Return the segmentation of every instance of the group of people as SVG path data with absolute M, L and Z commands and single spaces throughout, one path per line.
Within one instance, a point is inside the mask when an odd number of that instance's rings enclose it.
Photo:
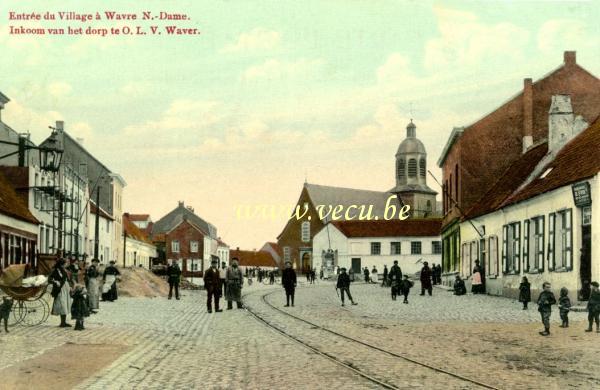
M 485 283 L 485 273 L 483 267 L 481 267 L 479 260 L 475 260 L 475 266 L 473 269 L 471 282 L 472 282 L 471 292 L 474 294 L 486 294 Z M 465 295 L 467 292 L 466 286 L 464 281 L 459 275 L 455 275 L 455 280 L 453 285 L 454 295 Z
M 211 267 L 205 272 L 203 277 L 205 289 L 207 293 L 207 312 L 212 314 L 213 302 L 214 301 L 215 312 L 223 312 L 219 305 L 220 298 L 224 296 L 227 301 L 227 309 L 230 310 L 233 308 L 233 302 L 236 302 L 237 308 L 243 308 L 241 294 L 244 281 L 244 277 L 242 272 L 239 267 L 239 262 L 237 258 L 233 258 L 229 267 L 226 267 L 226 263 L 222 261 L 221 269 L 217 269 L 218 265 L 218 260 L 211 260 Z
M 542 286 L 542 291 L 538 297 L 537 304 L 544 330 L 538 333 L 543 336 L 550 336 L 550 319 L 553 305 L 558 304 L 555 297 L 550 283 L 544 282 Z M 587 305 L 588 315 L 588 327 L 585 331 L 591 333 L 594 322 L 596 325 L 596 332 L 600 334 L 600 291 L 598 282 L 592 282 Z M 568 294 L 569 292 L 567 288 L 561 287 L 558 303 L 559 313 L 561 320 L 560 328 L 569 328 L 569 323 L 568 315 L 571 309 L 571 302 Z M 531 300 L 531 286 L 527 277 L 523 277 L 519 287 L 519 301 L 523 303 L 523 310 L 528 310 L 528 304 Z
M 60 316 L 61 321 L 59 327 L 67 328 L 72 326 L 67 322 L 67 316 L 71 314 L 71 319 L 76 321 L 74 330 L 84 330 L 84 319 L 91 314 L 95 314 L 99 308 L 100 296 L 105 301 L 115 301 L 118 297 L 116 281 L 121 272 L 116 268 L 115 262 L 111 261 L 101 274 L 98 259 L 92 259 L 91 265 L 80 267 L 79 262 L 72 258 L 67 266 L 67 261 L 59 256 L 49 276 L 49 282 L 52 287 L 51 294 L 53 301 L 51 315 Z M 102 274 L 102 284 L 100 279 Z

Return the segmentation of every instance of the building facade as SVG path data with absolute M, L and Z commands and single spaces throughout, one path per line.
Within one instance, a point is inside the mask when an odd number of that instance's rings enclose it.
M 113 246 L 112 248 L 114 233 L 114 218 L 104 210 L 97 207 L 93 201 L 89 201 L 90 213 L 90 218 L 87 225 L 88 235 L 88 244 L 86 248 L 86 252 L 89 260 L 95 257 L 95 246 L 96 236 L 95 232 L 96 222 L 96 217 L 98 217 L 98 259 L 102 264 L 106 264 L 113 259 Z
M 454 128 L 437 163 L 443 169 L 443 225 L 442 230 L 443 252 L 443 268 L 449 283 L 455 273 L 460 272 L 463 244 L 465 239 L 461 225 L 465 210 L 474 207 L 506 171 L 513 164 L 533 145 L 537 145 L 548 139 L 549 129 L 548 113 L 552 103 L 552 97 L 560 94 L 569 95 L 574 112 L 581 116 L 581 120 L 591 124 L 600 113 L 600 80 L 577 64 L 575 52 L 566 51 L 564 55 L 564 64 L 541 79 L 534 82 L 529 78 L 525 79 L 522 91 L 492 112 L 469 126 Z
M 393 264 L 394 260 L 398 260 L 403 273 L 416 274 L 422 267 L 424 262 L 441 264 L 441 240 L 439 235 L 441 227 L 441 219 L 411 219 L 402 221 L 398 220 L 382 221 L 336 221 L 329 223 L 314 236 L 313 243 L 315 254 L 315 267 L 317 271 L 323 268 L 327 268 L 344 267 L 357 273 L 361 273 L 365 266 L 371 270 L 375 266 L 381 273 L 385 264 L 389 269 Z M 333 253 L 332 265 L 327 265 L 327 253 Z
M 121 220 L 122 220 L 124 232 L 123 243 L 122 243 L 124 250 L 124 267 L 143 267 L 147 269 L 151 269 L 154 259 L 158 258 L 157 248 L 146 236 L 129 218 L 129 214 L 124 213 Z

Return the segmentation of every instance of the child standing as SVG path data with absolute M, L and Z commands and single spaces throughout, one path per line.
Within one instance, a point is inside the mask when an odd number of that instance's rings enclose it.
M 589 326 L 586 332 L 591 332 L 594 320 L 596 324 L 596 332 L 600 334 L 600 297 L 599 282 L 591 282 L 591 290 L 587 306 L 588 312 L 588 318 Z
M 538 311 L 540 312 L 543 325 L 544 325 L 545 330 L 538 333 L 543 336 L 548 336 L 550 333 L 550 326 L 551 306 L 557 303 L 554 295 L 551 289 L 551 284 L 548 282 L 544 282 L 542 287 L 543 289 L 538 298 Z
M 560 289 L 559 307 L 560 317 L 563 323 L 558 327 L 567 328 L 568 326 L 568 314 L 570 310 L 571 304 L 570 300 L 568 296 L 568 288 L 564 287 Z
M 530 284 L 528 281 L 527 277 L 523 277 L 521 283 L 519 287 L 519 302 L 523 302 L 523 310 L 527 310 L 528 302 L 532 301 L 531 300 L 531 297 Z
M 89 316 L 88 302 L 87 297 L 87 292 L 85 288 L 80 284 L 76 284 L 71 292 L 72 300 L 71 312 L 72 318 L 76 320 L 76 325 L 74 330 L 84 330 L 84 318 Z
M 408 302 L 407 298 L 409 294 L 411 288 L 413 287 L 414 283 L 410 281 L 407 274 L 405 274 L 404 276 L 403 274 L 403 279 L 400 283 L 399 287 L 401 292 L 404 297 L 404 301 L 403 302 L 404 304 L 408 304 Z

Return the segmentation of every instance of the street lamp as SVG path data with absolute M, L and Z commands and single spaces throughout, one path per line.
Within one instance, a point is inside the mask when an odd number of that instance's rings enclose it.
M 47 146 L 38 148 L 40 157 L 40 167 L 45 170 L 53 172 L 57 172 L 59 170 L 64 150 L 61 149 L 59 143 L 57 139 L 57 130 L 54 129 L 51 135 L 47 141 Z

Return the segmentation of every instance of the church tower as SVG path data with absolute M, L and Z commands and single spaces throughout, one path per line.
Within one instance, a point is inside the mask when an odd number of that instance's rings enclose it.
M 411 205 L 411 216 L 414 218 L 421 218 L 430 217 L 437 214 L 436 205 L 436 198 L 437 192 L 427 186 L 427 154 L 424 145 L 416 136 L 416 125 L 411 120 L 406 129 L 406 137 L 399 146 L 396 155 L 395 178 L 396 186 L 388 192 L 396 194 L 403 204 Z

